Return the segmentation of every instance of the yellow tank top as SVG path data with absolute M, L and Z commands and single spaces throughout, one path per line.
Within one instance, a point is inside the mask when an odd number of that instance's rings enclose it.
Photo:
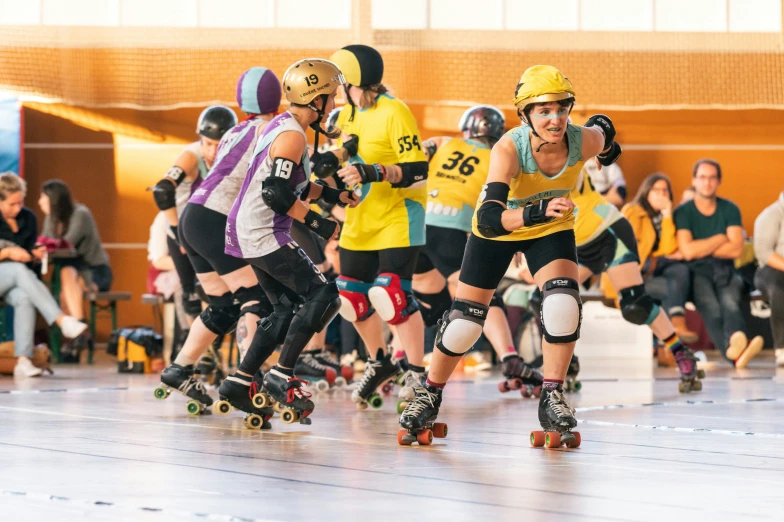
M 594 187 L 587 169 L 583 169 L 579 175 L 577 184 L 570 194 L 570 198 L 575 204 L 575 224 L 574 228 L 577 247 L 589 243 L 622 217 L 618 209 L 607 201 Z
M 472 219 L 476 202 L 488 175 L 491 148 L 477 141 L 452 138 L 441 145 L 430 160 L 427 187 L 426 225 L 442 227 L 470 232 L 472 228 Z
M 425 207 L 427 196 L 427 187 L 393 188 L 388 181 L 364 184 L 361 188 L 361 202 L 356 208 L 346 208 L 347 217 L 339 241 L 340 247 L 352 250 L 381 250 L 400 247 L 425 245 Z M 381 164 L 386 165 L 410 162 L 426 162 L 416 121 L 408 107 L 401 101 L 387 94 L 378 95 L 376 107 L 364 110 L 356 108 L 353 120 L 350 120 L 351 106 L 344 106 L 339 114 L 337 124 L 344 135 L 355 134 L 359 137 L 358 154 L 349 159 L 349 163 Z
M 520 169 L 510 182 L 510 190 L 507 209 L 520 209 L 539 200 L 558 197 L 569 198 L 571 192 L 575 186 L 583 165 L 582 154 L 582 127 L 568 124 L 565 138 L 568 146 L 568 159 L 562 171 L 557 175 L 549 177 L 541 173 L 534 159 L 529 136 L 530 130 L 528 126 L 517 127 L 506 134 L 512 139 L 516 146 Z M 523 227 L 510 234 L 491 239 L 499 241 L 516 241 L 534 239 L 565 230 L 574 229 L 574 216 L 572 212 L 568 212 L 550 222 L 530 227 Z M 474 214 L 472 232 L 481 237 L 476 226 L 476 216 Z M 477 210 L 484 200 L 480 197 L 476 206 Z

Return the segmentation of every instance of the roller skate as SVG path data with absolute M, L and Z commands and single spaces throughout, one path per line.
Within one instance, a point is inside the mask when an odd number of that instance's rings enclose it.
M 312 388 L 319 392 L 326 392 L 336 382 L 336 372 L 334 368 L 325 365 L 318 361 L 312 353 L 302 353 L 298 359 L 295 365 L 294 371 L 296 376 L 305 378 L 309 382 L 313 382 Z
M 414 441 L 422 445 L 431 445 L 433 438 L 445 438 L 447 434 L 447 424 L 435 422 L 442 399 L 442 390 L 426 385 L 414 387 L 414 396 L 401 415 L 400 422 L 401 428 L 398 432 L 398 444 L 403 445 L 412 445 Z
M 384 349 L 379 349 L 376 360 L 368 360 L 365 370 L 362 378 L 352 392 L 351 398 L 357 405 L 357 409 L 366 409 L 368 404 L 374 408 L 380 408 L 383 404 L 383 400 L 377 392 L 377 388 L 382 388 L 393 380 L 401 373 L 398 363 L 392 359 L 392 355 L 388 353 L 382 356 Z
M 314 403 L 309 399 L 310 394 L 302 389 L 303 384 L 308 383 L 296 377 L 289 377 L 273 368 L 272 370 L 265 375 L 263 380 L 264 388 L 253 397 L 253 405 L 262 408 L 277 403 L 277 408 L 284 423 L 289 424 L 296 422 L 307 425 L 312 424 L 309 416 L 315 408 Z
M 581 440 L 579 432 L 570 431 L 577 426 L 577 421 L 574 416 L 574 411 L 565 400 L 563 386 L 559 385 L 556 389 L 543 388 L 539 404 L 538 415 L 543 431 L 531 431 L 530 436 L 530 442 L 533 447 L 559 448 L 563 446 L 570 448 L 575 448 L 579 447 Z
M 353 365 L 342 365 L 335 357 L 332 353 L 325 349 L 322 350 L 313 354 L 313 356 L 317 361 L 326 366 L 333 368 L 338 373 L 334 383 L 335 387 L 344 387 L 353 380 L 354 374 L 354 370 Z
M 543 379 L 542 374 L 528 365 L 516 354 L 504 358 L 502 365 L 502 373 L 506 379 L 498 384 L 498 388 L 501 393 L 504 393 L 515 390 L 520 390 L 522 397 L 527 398 L 534 397 L 539 398 L 541 394 Z
M 573 354 L 568 368 L 564 386 L 566 392 L 579 392 L 582 386 L 581 382 L 577 380 L 577 376 L 580 370 L 579 359 Z
M 396 408 L 398 413 L 400 414 L 404 411 L 408 404 L 415 396 L 415 389 L 424 385 L 425 381 L 425 372 L 417 372 L 409 369 L 399 377 L 397 381 L 400 386 Z
M 696 368 L 698 360 L 694 354 L 689 348 L 682 346 L 674 355 L 676 361 L 680 372 L 679 393 L 688 393 L 694 391 L 702 391 L 702 382 L 699 380 L 704 378 L 705 374 L 704 370 Z
M 206 351 L 199 360 L 195 372 L 201 375 L 204 382 L 213 386 L 218 387 L 226 377 L 222 365 L 222 361 L 219 350 L 222 340 L 219 336 L 214 343 L 210 345 Z
M 206 409 L 213 404 L 213 400 L 206 391 L 202 382 L 194 378 L 194 369 L 193 365 L 181 366 L 173 362 L 169 367 L 165 368 L 161 374 L 161 385 L 154 389 L 154 395 L 156 399 L 162 400 L 167 399 L 173 389 L 190 398 L 186 407 L 188 413 L 192 415 L 209 414 L 210 410 Z
M 271 429 L 270 418 L 274 415 L 273 407 L 255 407 L 253 397 L 260 393 L 262 389 L 263 374 L 259 372 L 252 379 L 236 374 L 229 377 L 222 382 L 219 388 L 219 400 L 213 406 L 213 410 L 220 415 L 228 415 L 233 408 L 246 413 L 242 424 L 248 429 Z

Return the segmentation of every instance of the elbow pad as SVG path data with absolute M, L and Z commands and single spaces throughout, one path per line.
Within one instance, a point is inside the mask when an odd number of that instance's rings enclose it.
M 590 117 L 586 122 L 584 126 L 587 127 L 598 126 L 604 131 L 605 139 L 603 150 L 605 150 L 612 145 L 616 135 L 616 131 L 612 122 L 608 116 L 599 114 Z
M 286 215 L 293 205 L 297 202 L 297 198 L 289 186 L 287 180 L 279 177 L 271 176 L 262 181 L 262 199 L 267 206 L 275 212 L 282 215 Z
M 402 171 L 401 180 L 397 183 L 391 183 L 393 188 L 406 188 L 414 186 L 423 186 L 426 182 L 428 175 L 428 168 L 429 166 L 427 161 L 423 161 L 419 162 L 411 162 L 398 164 Z
M 511 234 L 511 231 L 506 230 L 502 225 L 501 219 L 505 207 L 496 201 L 488 201 L 481 205 L 477 212 L 477 229 L 480 235 L 485 238 L 494 238 Z
M 612 142 L 610 150 L 605 154 L 600 153 L 597 157 L 600 164 L 604 166 L 609 166 L 616 162 L 622 153 L 622 149 L 620 145 L 616 142 Z M 620 193 L 620 187 L 619 189 L 619 195 Z M 625 192 L 625 186 L 624 189 Z
M 155 185 L 153 189 L 153 194 L 154 200 L 160 211 L 164 211 L 176 207 L 176 189 L 174 184 L 166 178 L 164 178 Z

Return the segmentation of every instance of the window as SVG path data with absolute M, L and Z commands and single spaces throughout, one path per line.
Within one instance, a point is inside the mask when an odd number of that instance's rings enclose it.
M 197 27 L 197 0 L 123 0 L 121 4 L 121 24 L 127 26 L 187 27 Z
M 480 30 L 503 30 L 503 0 L 430 0 L 430 28 L 435 29 L 457 29 Z
M 530 30 L 534 31 L 548 30 L 575 31 L 579 29 L 578 0 L 550 0 L 546 2 L 539 0 L 507 0 L 505 5 L 504 22 L 506 29 L 517 30 Z
M 781 0 L 729 0 L 729 30 L 732 32 L 775 32 L 777 33 L 782 31 L 782 23 Z
M 425 0 L 373 0 L 371 5 L 372 27 L 376 29 L 426 29 L 428 26 L 428 2 Z
M 68 26 L 119 26 L 119 0 L 43 0 L 43 24 L 47 25 Z
M 656 31 L 685 32 L 727 32 L 727 7 L 726 0 L 656 0 Z
M 199 0 L 198 9 L 198 26 L 203 27 L 220 27 L 224 28 L 239 27 L 272 27 L 274 23 L 274 0 Z
M 41 6 L 39 0 L 29 0 L 24 2 L 17 0 L 0 0 L 0 25 L 39 25 L 41 20 Z
M 322 0 L 277 0 L 277 23 L 278 27 L 301 28 L 346 29 L 350 29 L 352 24 L 351 9 L 351 0 L 330 0 L 326 2 Z
M 588 31 L 653 31 L 653 4 L 651 0 L 581 0 L 580 15 L 581 20 L 580 29 Z

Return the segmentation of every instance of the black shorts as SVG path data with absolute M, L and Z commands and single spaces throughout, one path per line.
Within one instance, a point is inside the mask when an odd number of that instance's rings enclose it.
M 565 230 L 541 237 L 527 240 L 511 241 L 495 241 L 482 238 L 472 233 L 469 237 L 466 247 L 464 259 L 459 278 L 460 282 L 475 287 L 485 289 L 496 289 L 507 270 L 516 252 L 522 252 L 525 256 L 530 271 L 533 276 L 542 268 L 551 262 L 562 259 L 577 263 L 574 230 Z
M 246 261 L 232 256 L 225 253 L 225 232 L 227 216 L 198 204 L 187 204 L 179 219 L 178 230 L 181 244 L 186 251 L 191 264 L 198 274 L 216 272 L 221 276 L 228 274 L 247 266 Z
M 260 285 L 273 305 L 285 303 L 284 297 L 292 304 L 303 302 L 303 298 L 327 283 L 326 279 L 309 258 L 306 253 L 293 242 L 292 242 L 263 257 L 246 259 L 252 267 Z
M 88 276 L 93 284 L 95 284 L 99 292 L 106 292 L 110 290 L 113 279 L 113 274 L 110 265 L 106 264 L 105 265 L 87 266 L 85 271 L 87 276 Z
M 621 218 L 589 243 L 578 247 L 577 252 L 579 265 L 589 268 L 594 275 L 600 274 L 608 268 L 622 264 L 633 262 L 639 264 L 639 258 L 636 240 L 632 226 L 625 218 Z
M 461 267 L 466 244 L 468 240 L 468 234 L 460 230 L 428 225 L 426 229 L 427 244 L 421 249 L 414 274 L 423 274 L 436 268 L 445 279 L 459 271 Z
M 404 280 L 411 280 L 413 276 L 421 246 L 392 248 L 383 250 L 364 251 L 350 250 L 343 248 L 339 249 L 340 261 L 340 273 L 344 276 L 368 283 L 372 283 L 380 273 L 390 273 L 395 274 Z
M 291 238 L 297 243 L 299 247 L 303 249 L 313 263 L 318 265 L 324 263 L 326 260 L 324 249 L 325 240 L 319 236 L 305 225 L 293 219 L 290 231 Z

